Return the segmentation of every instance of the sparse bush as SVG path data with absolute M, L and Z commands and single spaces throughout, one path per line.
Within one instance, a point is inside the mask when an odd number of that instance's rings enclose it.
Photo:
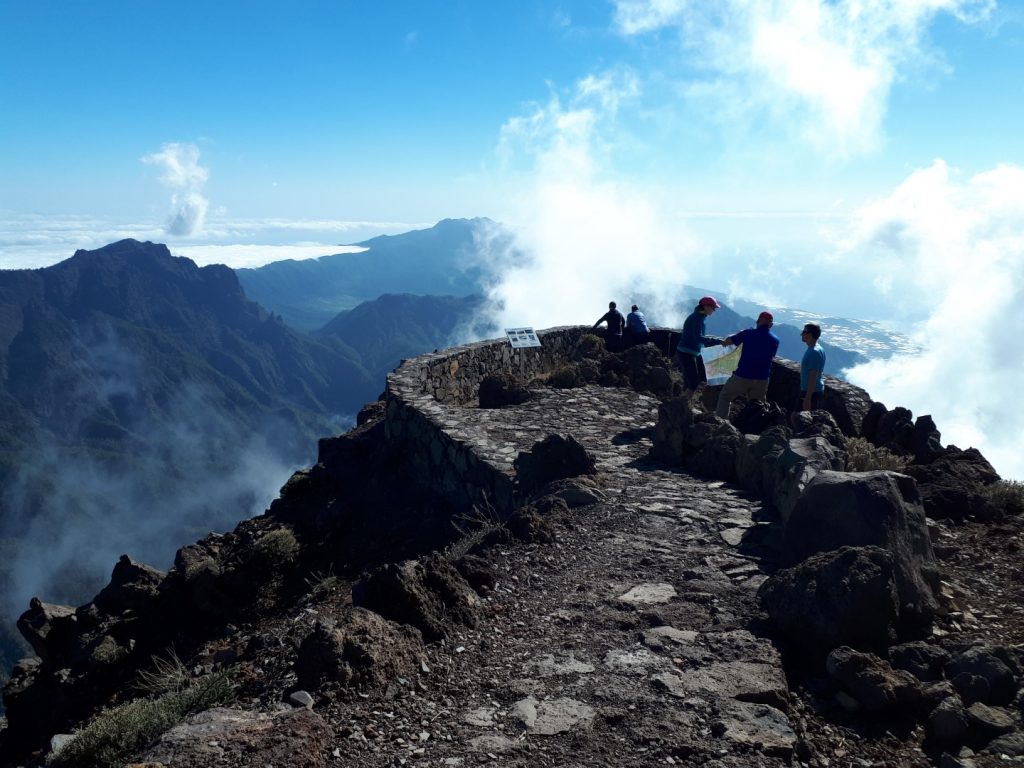
M 100 713 L 83 729 L 77 732 L 50 760 L 50 765 L 62 768 L 120 768 L 131 755 L 149 744 L 190 715 L 217 706 L 229 705 L 236 697 L 231 673 L 224 671 L 194 679 L 186 688 L 152 699 L 140 699 L 126 703 Z
M 451 523 L 459 534 L 459 538 L 447 547 L 444 554 L 450 562 L 455 562 L 489 539 L 500 536 L 507 533 L 507 529 L 497 512 L 489 502 L 485 501 L 482 505 L 474 505 L 471 512 L 462 514 Z
M 1003 513 L 1008 516 L 1015 516 L 1024 514 L 1024 483 L 1011 480 L 1001 480 L 984 488 L 983 493 L 987 500 Z
M 162 695 L 168 693 L 178 692 L 188 687 L 192 680 L 192 676 L 186 666 L 172 649 L 167 658 L 152 656 L 153 670 L 140 670 L 137 676 L 134 687 L 138 690 L 151 695 Z
M 875 446 L 866 439 L 861 437 L 854 437 L 847 440 L 847 471 L 863 472 L 877 470 L 903 471 L 907 464 L 907 460 L 884 447 Z
M 287 528 L 280 528 L 269 532 L 258 539 L 255 544 L 255 555 L 262 562 L 272 566 L 280 566 L 294 561 L 299 551 L 299 545 L 293 532 Z
M 309 588 L 309 593 L 313 599 L 318 600 L 322 599 L 336 590 L 340 587 L 341 581 L 333 572 L 330 567 L 326 572 L 313 572 L 304 580 Z
M 601 357 L 605 351 L 605 344 L 602 338 L 594 334 L 586 333 L 581 336 L 575 350 L 577 358 L 586 358 Z
M 562 389 L 579 387 L 581 383 L 578 370 L 575 365 L 569 364 L 564 364 L 557 367 L 549 374 L 548 383 L 551 387 Z

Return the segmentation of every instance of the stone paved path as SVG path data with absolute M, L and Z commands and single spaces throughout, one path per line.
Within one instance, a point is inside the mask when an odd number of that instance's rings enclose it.
M 796 738 L 786 715 L 789 698 L 779 656 L 770 643 L 751 632 L 757 588 L 765 578 L 760 559 L 775 530 L 754 498 L 721 483 L 708 483 L 649 461 L 650 435 L 656 418 L 657 401 L 629 390 L 589 387 L 568 391 L 541 390 L 528 404 L 497 410 L 444 409 L 449 432 L 510 474 L 515 456 L 553 431 L 573 435 L 596 457 L 603 502 L 574 510 L 558 531 L 558 544 L 521 545 L 494 554 L 502 579 L 488 602 L 490 615 L 481 626 L 432 651 L 431 667 L 444 670 L 443 678 L 415 696 L 422 723 L 430 723 L 428 740 L 366 741 L 352 753 L 370 764 L 390 765 L 404 759 L 454 766 L 493 762 L 500 765 L 783 765 L 790 759 Z M 387 717 L 372 718 L 373 728 L 388 728 Z

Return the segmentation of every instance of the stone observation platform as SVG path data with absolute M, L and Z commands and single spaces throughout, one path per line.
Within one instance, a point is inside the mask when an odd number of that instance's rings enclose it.
M 5 690 L 9 743 L 32 750 L 123 697 L 123 684 L 173 647 L 199 679 L 232 668 L 244 679 L 234 708 L 202 711 L 134 756 L 149 765 L 449 766 L 644 766 L 925 765 L 920 736 L 952 752 L 969 743 L 1024 755 L 1024 733 L 1005 709 L 1017 697 L 1024 653 L 929 630 L 949 609 L 939 601 L 939 570 L 925 517 L 996 514 L 980 491 L 1000 478 L 977 451 L 942 446 L 931 418 L 873 403 L 864 391 L 829 377 L 822 413 L 802 414 L 791 430 L 781 409 L 763 408 L 770 421 L 748 431 L 677 396 L 680 385 L 666 358 L 675 332 L 655 328 L 654 344 L 609 356 L 581 326 L 540 331 L 541 348 L 514 350 L 503 339 L 472 344 L 407 360 L 389 376 L 383 402 L 364 408 L 355 430 L 321 441 L 317 465 L 295 473 L 266 513 L 180 550 L 168 574 L 121 558 L 110 584 L 84 607 L 52 606 L 36 600 L 18 623 L 38 656 L 21 661 Z M 825 710 L 839 706 L 841 720 L 862 715 L 921 723 L 909 736 L 836 739 Z M 853 434 L 901 450 L 902 471 L 848 471 Z M 529 390 L 528 399 L 480 408 L 481 383 L 496 375 Z M 779 648 L 813 668 L 823 697 L 789 689 Z M 794 363 L 775 361 L 768 399 L 793 403 L 799 374 Z M 575 365 L 577 387 L 544 386 Z M 575 469 L 550 476 L 540 471 L 564 461 Z
M 552 433 L 572 436 L 595 459 L 597 472 L 561 493 L 570 504 L 586 507 L 574 532 L 561 536 L 554 560 L 546 555 L 535 560 L 530 578 L 507 582 L 494 597 L 504 618 L 465 635 L 488 648 L 500 643 L 501 653 L 475 652 L 465 667 L 485 688 L 500 680 L 497 697 L 467 707 L 456 730 L 469 753 L 521 752 L 523 732 L 548 740 L 538 748 L 568 757 L 567 739 L 593 738 L 611 720 L 623 720 L 678 745 L 707 744 L 712 727 L 721 738 L 719 765 L 747 765 L 748 758 L 728 754 L 756 752 L 759 765 L 784 764 L 797 740 L 788 713 L 789 697 L 781 661 L 771 642 L 746 630 L 747 619 L 757 611 L 755 593 L 765 579 L 756 542 L 772 536 L 772 525 L 757 497 L 721 483 L 703 481 L 648 459 L 660 401 L 630 389 L 590 385 L 566 390 L 536 389 L 527 403 L 494 409 L 476 408 L 475 398 L 481 375 L 499 370 L 529 378 L 549 373 L 566 356 L 586 328 L 542 331 L 543 349 L 513 351 L 506 345 L 487 341 L 411 360 L 388 377 L 387 434 L 419 457 L 421 471 L 470 504 L 486 500 L 500 511 L 512 507 L 516 457 Z M 618 760 L 654 765 L 648 747 L 634 744 L 612 750 Z

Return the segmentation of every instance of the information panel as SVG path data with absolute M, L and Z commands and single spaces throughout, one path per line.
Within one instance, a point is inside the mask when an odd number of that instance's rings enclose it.
M 533 328 L 529 327 L 517 328 L 505 329 L 505 332 L 513 348 L 519 348 L 538 347 L 542 346 L 541 342 Z

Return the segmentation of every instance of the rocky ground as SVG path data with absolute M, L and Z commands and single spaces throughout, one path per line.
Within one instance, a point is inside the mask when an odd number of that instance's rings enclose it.
M 629 390 L 583 387 L 570 394 L 544 390 L 528 405 L 505 408 L 483 420 L 495 441 L 530 442 L 536 430 L 570 432 L 597 458 L 597 473 L 556 489 L 565 503 L 550 501 L 539 510 L 543 523 L 529 535 L 476 546 L 479 599 L 469 626 L 449 621 L 445 636 L 426 645 L 416 665 L 384 686 L 360 689 L 327 683 L 307 692 L 299 682 L 300 646 L 322 620 L 352 613 L 352 582 L 324 575 L 291 610 L 270 620 L 232 627 L 227 637 L 207 644 L 190 662 L 199 667 L 238 663 L 241 687 L 235 711 L 215 711 L 173 731 L 137 759 L 150 765 L 469 766 L 599 766 L 644 765 L 742 766 L 985 766 L 1021 760 L 1005 753 L 945 755 L 925 742 L 924 728 L 913 717 L 856 713 L 821 666 L 772 643 L 756 591 L 776 567 L 780 527 L 771 510 L 737 487 L 706 481 L 648 459 L 658 402 Z M 932 525 L 950 612 L 935 625 L 932 640 L 952 650 L 979 640 L 991 645 L 1021 645 L 1024 580 L 1018 551 L 1021 519 L 995 524 Z

